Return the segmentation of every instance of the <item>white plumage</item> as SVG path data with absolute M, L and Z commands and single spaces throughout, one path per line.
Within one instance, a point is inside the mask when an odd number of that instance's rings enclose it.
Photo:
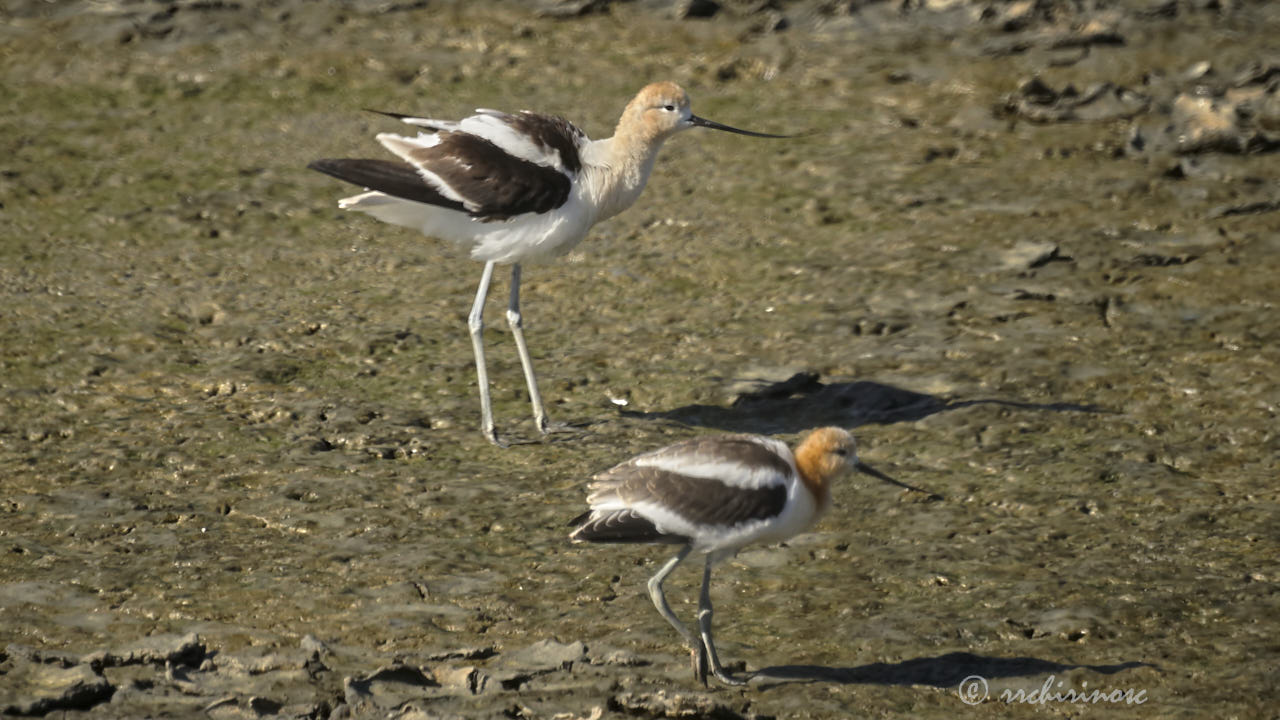
M 642 192 L 662 144 L 675 133 L 698 126 L 763 137 L 783 137 L 736 129 L 692 115 L 687 93 L 672 82 L 648 84 L 626 107 L 611 138 L 594 141 L 561 117 L 528 112 L 510 114 L 484 108 L 458 122 L 383 113 L 424 130 L 415 136 L 381 133 L 376 139 L 399 160 L 327 159 L 312 162 L 309 167 L 366 188 L 365 192 L 340 200 L 339 208 L 364 212 L 384 222 L 404 226 L 453 243 L 485 265 L 468 324 L 472 336 L 482 407 L 482 431 L 497 444 L 481 340 L 483 304 L 495 264 L 512 264 L 512 289 L 507 318 L 516 340 L 538 429 L 545 433 L 549 429 L 522 331 L 519 304 L 520 264 L 562 256 L 582 240 L 593 225 L 629 208 Z
M 684 547 L 649 580 L 648 589 L 654 605 L 690 646 L 696 676 L 705 684 L 708 667 L 724 683 L 741 684 L 721 666 L 712 640 L 709 586 L 712 565 L 749 544 L 779 542 L 810 528 L 830 506 L 830 481 L 852 469 L 907 489 L 920 490 L 892 479 L 858 460 L 853 436 L 843 429 L 831 427 L 815 430 L 792 452 L 784 443 L 758 435 L 725 435 L 694 439 L 639 455 L 592 478 L 588 500 L 590 511 L 575 519 L 571 540 L 607 543 L 673 543 Z M 672 613 L 661 588 L 665 578 L 692 552 L 706 555 L 698 618 L 701 637 L 690 632 Z

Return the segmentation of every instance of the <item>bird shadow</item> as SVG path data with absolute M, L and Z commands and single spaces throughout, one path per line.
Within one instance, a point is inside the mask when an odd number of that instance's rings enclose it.
M 788 665 L 769 667 L 751 673 L 752 683 L 766 687 L 800 682 L 850 684 L 897 685 L 907 686 L 925 685 L 941 688 L 954 688 L 970 676 L 979 676 L 987 680 L 1055 674 L 1080 669 L 1108 675 L 1140 667 L 1159 668 L 1151 663 L 1132 661 L 1108 665 L 1087 665 L 1063 663 L 1030 657 L 992 657 L 963 652 L 954 652 L 936 657 L 915 658 L 896 663 L 874 663 L 853 667 L 833 667 L 817 665 Z
M 919 420 L 934 414 L 979 405 L 994 405 L 1029 410 L 1094 413 L 1115 413 L 1098 405 L 1071 403 L 1036 403 L 994 398 L 960 400 L 948 399 L 871 381 L 821 383 L 816 372 L 801 372 L 779 382 L 756 381 L 757 388 L 738 394 L 729 406 L 694 404 L 657 412 L 621 411 L 622 416 L 648 420 L 666 420 L 692 426 L 715 428 L 728 431 L 767 434 L 795 433 L 821 425 L 837 425 L 849 428 L 867 424 L 886 424 Z

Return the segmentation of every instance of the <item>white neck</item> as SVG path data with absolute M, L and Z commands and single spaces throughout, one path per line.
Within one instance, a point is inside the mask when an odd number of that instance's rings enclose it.
M 638 142 L 636 138 L 616 135 L 610 138 L 589 143 L 583 153 L 584 166 L 583 170 L 584 188 L 591 196 L 597 208 L 597 221 L 609 218 L 627 209 L 636 201 L 646 185 L 658 153 L 665 138 L 656 139 L 646 142 Z

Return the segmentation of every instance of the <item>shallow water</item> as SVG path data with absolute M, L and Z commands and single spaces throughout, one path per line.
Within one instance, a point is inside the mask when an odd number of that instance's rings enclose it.
M 5 17 L 0 195 L 0 549 L 0 708 L 127 716 L 363 713 L 471 717 L 673 713 L 681 701 L 693 717 L 1007 714 L 1001 689 L 1140 689 L 1148 701 L 1112 709 L 1120 715 L 1256 717 L 1275 706 L 1277 549 L 1277 268 L 1280 255 L 1276 90 L 1278 9 L 1266 3 L 1086 6 L 958 3 L 870 4 L 851 14 L 803 1 L 760 13 L 732 4 L 711 20 L 677 20 L 653 4 L 613 4 L 607 13 L 556 20 L 515 4 L 341 5 L 13 5 Z M 634 90 L 664 77 L 689 87 L 697 113 L 738 127 L 813 134 L 787 142 L 688 132 L 667 144 L 645 196 L 558 264 L 525 269 L 525 324 L 551 414 L 574 431 L 500 451 L 481 439 L 465 317 L 480 270 L 439 244 L 334 209 L 345 187 L 303 168 L 311 158 L 381 153 L 371 136 L 388 125 L 362 107 L 456 116 L 475 107 L 554 109 L 603 137 Z M 585 479 L 634 453 L 715 429 L 793 435 L 828 423 L 856 426 L 864 459 L 946 498 L 934 503 L 863 478 L 843 483 L 829 518 L 783 548 L 751 548 L 716 572 L 717 637 L 725 659 L 768 674 L 745 689 L 696 688 L 679 645 L 642 590 L 670 549 L 568 545 L 565 523 L 583 509 Z M 499 432 L 535 441 L 518 362 L 500 316 L 505 285 L 496 283 L 486 331 Z M 668 584 L 675 612 L 692 620 L 698 573 L 685 569 Z M 820 377 L 788 397 L 743 397 L 802 370 Z M 970 708 L 956 691 L 970 674 L 988 681 L 989 702 Z M 1249 113 L 1194 115 L 1197 96 Z M 1071 103 L 1103 81 L 1121 89 L 1076 107 Z M 1208 128 L 1223 136 L 1202 148 L 1176 144 Z

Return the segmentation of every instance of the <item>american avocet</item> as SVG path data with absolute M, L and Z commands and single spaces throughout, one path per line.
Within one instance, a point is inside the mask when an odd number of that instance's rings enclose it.
M 365 188 L 366 192 L 339 200 L 339 208 L 362 211 L 382 221 L 418 229 L 425 234 L 457 243 L 485 265 L 468 321 L 480 389 L 483 433 L 497 444 L 482 342 L 482 312 L 495 264 L 512 264 L 511 286 L 507 320 L 516 342 L 538 429 L 547 433 L 547 420 L 523 334 L 519 302 L 521 263 L 563 255 L 580 242 L 594 224 L 620 213 L 635 202 L 645 185 L 661 145 L 675 133 L 698 126 L 758 137 L 787 137 L 737 129 L 692 115 L 688 93 L 671 81 L 647 85 L 627 104 L 611 138 L 592 142 L 575 126 L 560 117 L 524 111 L 513 115 L 485 108 L 460 121 L 444 121 L 392 113 L 381 113 L 426 130 L 413 137 L 381 132 L 376 139 L 402 161 L 371 159 L 321 159 L 308 167 Z
M 712 610 L 709 587 L 712 564 L 731 556 L 750 542 L 780 542 L 810 528 L 830 506 L 830 482 L 847 471 L 856 470 L 911 491 L 926 492 L 891 478 L 858 460 L 853 435 L 838 427 L 815 429 L 793 452 L 781 441 L 757 435 L 741 434 L 696 438 L 640 455 L 592 478 L 588 500 L 591 509 L 570 523 L 579 526 L 570 535 L 571 540 L 606 543 L 680 543 L 684 547 L 648 581 L 648 592 L 659 613 L 676 629 L 690 647 L 696 677 L 705 685 L 708 659 L 711 672 L 726 684 L 743 684 L 721 666 L 712 637 Z M 700 639 L 676 618 L 665 598 L 661 584 L 690 553 L 706 554 L 698 616 Z

